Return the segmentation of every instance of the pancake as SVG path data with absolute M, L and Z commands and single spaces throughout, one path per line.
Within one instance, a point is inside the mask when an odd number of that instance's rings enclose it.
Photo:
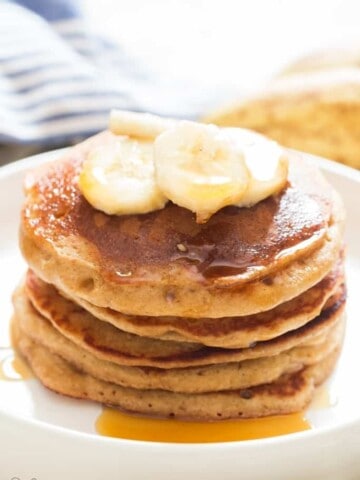
M 36 375 L 45 386 L 56 392 L 73 397 L 92 400 L 119 407 L 129 412 L 146 415 L 202 420 L 216 420 L 230 418 L 243 418 L 290 413 L 304 409 L 312 399 L 316 386 L 320 384 L 329 376 L 335 365 L 339 352 L 338 347 L 321 361 L 311 366 L 294 373 L 282 376 L 275 382 L 244 389 L 216 392 L 192 394 L 169 392 L 165 390 L 141 390 L 123 387 L 109 382 L 105 382 L 78 370 L 59 356 L 52 353 L 48 349 L 32 340 L 13 324 L 13 340 L 18 349 L 27 360 Z
M 27 181 L 27 198 L 23 209 L 20 233 L 20 243 L 25 259 L 40 278 L 72 297 L 81 298 L 94 305 L 133 315 L 162 316 L 166 315 L 196 318 L 247 315 L 270 309 L 300 294 L 320 281 L 331 269 L 341 247 L 344 217 L 342 203 L 318 171 L 308 164 L 302 155 L 289 151 L 290 165 L 288 186 L 279 195 L 270 197 L 251 208 L 227 207 L 216 213 L 207 224 L 196 225 L 192 212 L 169 203 L 164 209 L 143 215 L 109 216 L 99 212 L 89 205 L 79 191 L 77 184 L 77 175 L 86 152 L 94 146 L 113 142 L 115 137 L 107 131 L 70 150 L 64 159 L 44 168 Z
M 211 391 L 231 390 L 250 387 L 261 384 L 273 382 L 282 375 L 292 373 L 319 362 L 342 343 L 344 323 L 341 319 L 319 342 L 314 345 L 296 347 L 274 356 L 240 362 L 225 363 L 211 366 L 170 369 L 163 369 L 148 367 L 133 367 L 121 366 L 114 363 L 99 359 L 61 335 L 45 318 L 35 312 L 23 312 L 19 309 L 16 317 L 13 321 L 31 340 L 43 346 L 51 352 L 59 356 L 81 371 L 101 380 L 117 384 L 122 386 L 140 389 L 159 389 L 187 393 L 201 393 Z
M 35 309 L 43 315 L 65 336 L 73 339 L 77 344 L 86 343 L 101 348 L 109 353 L 119 351 L 123 354 L 135 357 L 159 358 L 177 355 L 199 350 L 202 346 L 197 343 L 166 341 L 135 335 L 121 330 L 106 322 L 101 321 L 75 303 L 61 296 L 54 287 L 41 281 L 28 271 L 25 287 L 28 297 Z
M 340 259 L 330 274 L 316 285 L 296 298 L 269 311 L 249 316 L 214 319 L 193 319 L 174 317 L 150 317 L 128 316 L 115 311 L 94 306 L 85 301 L 77 299 L 70 301 L 61 296 L 54 287 L 42 281 L 31 271 L 27 273 L 25 286 L 28 296 L 34 307 L 62 331 L 75 328 L 85 333 L 88 337 L 95 338 L 101 342 L 101 338 L 106 337 L 110 349 L 116 341 L 123 349 L 128 345 L 132 352 L 143 352 L 156 349 L 165 355 L 186 351 L 197 350 L 199 345 L 183 345 L 184 341 L 225 348 L 245 348 L 259 341 L 265 341 L 300 327 L 317 316 L 328 299 L 333 295 L 344 280 L 342 259 Z M 162 340 L 173 340 L 177 342 L 155 342 L 156 337 Z M 101 323 L 98 319 L 108 322 L 115 327 Z M 136 334 L 135 336 L 125 334 L 124 330 Z M 143 341 L 136 335 L 144 335 Z M 86 311 L 82 310 L 79 305 L 84 307 Z
M 76 315 L 72 320 L 66 315 L 49 315 L 48 319 L 58 331 L 77 345 L 100 359 L 110 361 L 120 365 L 137 366 L 151 366 L 168 369 L 175 368 L 233 362 L 278 354 L 295 346 L 321 342 L 322 338 L 339 320 L 342 316 L 345 302 L 344 286 L 338 292 L 329 299 L 320 315 L 302 327 L 265 342 L 258 342 L 249 348 L 237 349 L 224 349 L 216 347 L 208 347 L 203 345 L 185 344 L 186 347 L 192 346 L 190 350 L 176 353 L 169 352 L 166 356 L 160 347 L 162 342 L 158 340 L 152 346 L 149 338 L 143 351 L 141 349 L 141 341 L 145 338 L 127 334 L 126 339 L 134 338 L 134 349 L 130 342 L 126 346 L 126 341 L 120 340 L 117 344 L 111 333 L 107 335 L 101 335 L 101 328 L 114 328 L 105 324 L 97 329 L 98 335 L 90 336 L 87 330 L 82 331 L 81 326 L 77 325 L 80 316 Z M 21 317 L 40 316 L 32 306 L 25 293 L 22 285 L 13 296 L 15 314 Z M 175 344 L 176 349 L 176 342 L 170 342 Z M 117 336 L 118 340 L 121 334 Z M 111 330 L 115 333 L 115 329 Z
M 357 66 L 346 65 L 345 57 L 337 68 L 333 68 L 329 57 L 328 69 L 324 63 L 322 70 L 321 59 L 315 67 L 315 60 L 294 65 L 286 75 L 274 80 L 264 91 L 253 97 L 233 104 L 206 117 L 204 121 L 222 126 L 243 127 L 252 129 L 273 139 L 285 146 L 322 156 L 356 168 L 360 168 L 358 127 L 360 116 L 360 70 Z

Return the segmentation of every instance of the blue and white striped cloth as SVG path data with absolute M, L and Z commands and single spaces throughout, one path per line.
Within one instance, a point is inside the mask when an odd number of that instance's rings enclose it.
M 138 111 L 151 110 L 156 113 L 154 105 L 154 81 L 149 74 L 139 70 L 120 47 L 91 32 L 82 16 L 76 0 L 26 0 L 9 2 L 0 0 L 0 144 L 36 146 L 43 149 L 75 142 L 106 127 L 110 108 L 124 108 Z M 157 113 L 165 113 L 160 109 Z

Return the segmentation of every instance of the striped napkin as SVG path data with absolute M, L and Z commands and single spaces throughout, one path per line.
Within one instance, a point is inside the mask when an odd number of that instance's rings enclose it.
M 191 118 L 198 114 L 198 105 L 190 106 L 189 110 L 180 112 L 170 100 L 176 97 L 177 93 L 186 90 L 177 84 L 166 90 L 160 80 L 131 60 L 121 47 L 94 33 L 82 16 L 78 3 L 73 0 L 26 0 L 9 2 L 0 0 L 0 164 L 30 153 L 73 143 L 105 128 L 108 122 L 109 109 L 122 108 L 137 111 L 150 111 L 165 115 Z M 9 147 L 16 145 L 16 154 L 9 154 Z

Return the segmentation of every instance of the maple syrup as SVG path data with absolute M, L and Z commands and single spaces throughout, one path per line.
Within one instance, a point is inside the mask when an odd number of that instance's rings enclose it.
M 204 443 L 238 441 L 265 438 L 309 430 L 311 426 L 302 413 L 267 417 L 254 419 L 247 419 L 227 420 L 219 422 L 198 422 L 182 421 L 171 419 L 162 419 L 146 417 L 139 417 L 121 412 L 115 409 L 105 407 L 96 422 L 96 430 L 101 435 L 119 438 L 144 441 L 180 443 Z
M 33 375 L 30 369 L 22 358 L 14 351 L 10 349 L 7 349 L 6 353 L 0 357 L 0 381 L 2 380 L 13 381 L 26 380 L 32 377 Z

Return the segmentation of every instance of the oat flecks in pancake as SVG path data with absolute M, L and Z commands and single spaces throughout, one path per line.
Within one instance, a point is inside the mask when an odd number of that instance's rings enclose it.
M 145 357 L 161 358 L 198 350 L 202 345 L 192 343 L 164 341 L 136 335 L 120 330 L 109 323 L 100 320 L 77 304 L 61 296 L 54 287 L 43 282 L 30 271 L 26 277 L 26 292 L 34 307 L 52 322 L 54 326 L 66 336 L 79 339 L 77 343 L 84 342 L 104 350 L 115 355 L 117 351 L 136 357 Z

